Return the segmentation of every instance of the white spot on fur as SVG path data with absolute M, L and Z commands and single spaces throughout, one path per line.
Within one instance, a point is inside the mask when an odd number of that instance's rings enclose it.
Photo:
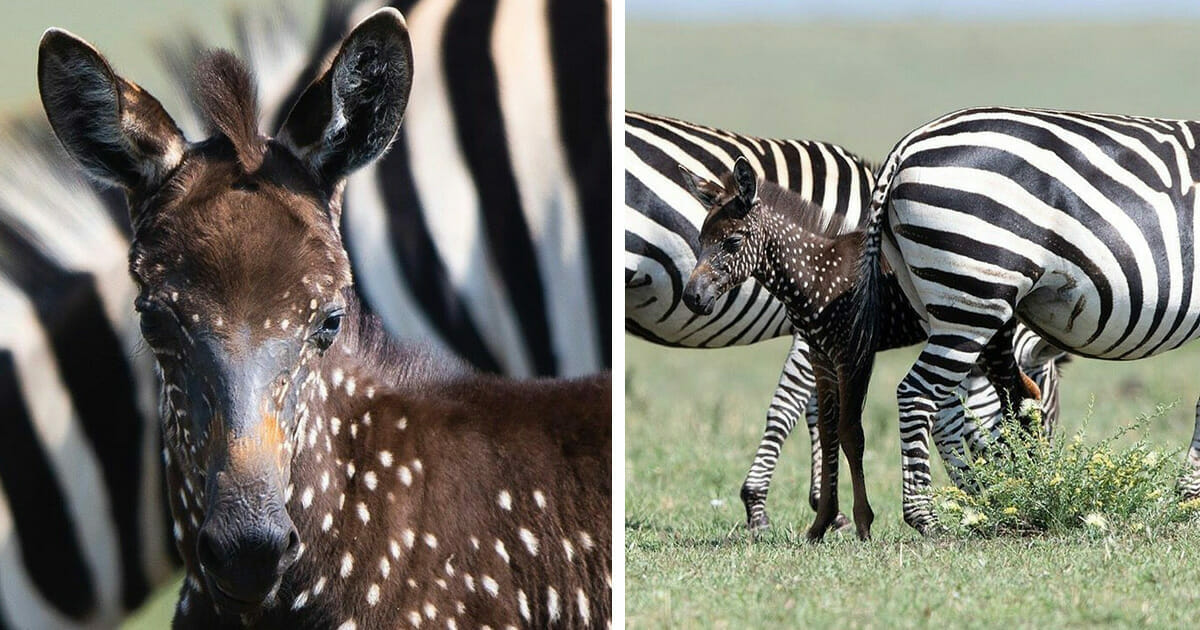
M 498 596 L 498 584 L 490 575 L 482 575 L 481 581 L 484 588 L 491 596 L 496 597 Z
M 305 488 L 303 492 L 302 491 L 301 502 L 302 506 L 306 509 L 310 507 L 312 503 L 314 495 L 314 489 L 310 486 Z
M 518 532 L 521 539 L 530 555 L 535 556 L 538 554 L 539 542 L 536 536 L 527 528 L 521 527 Z
M 511 511 L 512 507 L 512 500 L 511 495 L 508 490 L 503 490 L 498 495 L 497 500 L 500 507 L 505 510 Z
M 364 524 L 368 523 L 370 519 L 370 515 L 365 503 L 359 502 L 356 507 L 357 514 L 360 519 Z
M 502 540 L 496 539 L 494 546 L 496 552 L 506 563 L 510 563 L 510 557 Z
M 533 495 L 535 502 L 540 509 L 545 509 L 546 505 L 546 501 L 545 496 L 541 490 L 534 490 Z
M 340 571 L 340 575 L 343 579 L 349 577 L 353 570 L 353 556 L 348 552 L 341 557 Z
M 423 536 L 423 540 L 428 547 L 432 549 L 436 549 L 438 545 L 438 541 L 435 535 L 431 533 L 425 533 Z
M 367 592 L 366 599 L 369 606 L 373 607 L 378 604 L 380 597 L 380 588 L 378 584 L 372 583 L 369 587 Z
M 547 587 L 547 605 L 550 623 L 558 620 L 560 616 L 559 599 L 558 593 L 556 589 L 552 587 Z
M 392 466 L 393 460 L 392 454 L 389 450 L 384 450 L 379 452 L 378 457 L 380 462 L 383 467 L 387 468 Z
M 369 471 L 364 474 L 363 481 L 367 488 L 372 491 L 376 489 L 377 483 L 377 479 L 376 475 L 373 471 Z
M 518 603 L 521 616 L 528 622 L 531 620 L 531 616 L 528 604 L 527 596 L 523 590 L 518 590 Z

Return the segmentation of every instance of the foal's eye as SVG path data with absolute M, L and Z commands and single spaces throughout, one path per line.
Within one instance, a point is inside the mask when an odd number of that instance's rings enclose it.
M 162 346 L 171 342 L 173 338 L 172 331 L 175 324 L 174 318 L 166 310 L 147 302 L 138 302 L 135 306 L 140 315 L 139 324 L 142 336 L 150 346 Z
M 319 349 L 323 351 L 329 347 L 340 330 L 344 313 L 343 309 L 338 309 L 328 314 L 314 333 L 312 337 L 312 341 Z
M 724 239 L 722 243 L 722 249 L 729 253 L 736 253 L 742 242 L 743 238 L 743 234 L 734 234 Z

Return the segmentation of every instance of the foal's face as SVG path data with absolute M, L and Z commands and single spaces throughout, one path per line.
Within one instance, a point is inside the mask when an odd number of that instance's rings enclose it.
M 732 288 L 746 281 L 753 273 L 758 264 L 761 250 L 762 232 L 757 210 L 760 205 L 757 193 L 757 179 L 745 158 L 739 157 L 735 162 L 733 172 L 726 176 L 723 183 L 708 181 L 680 166 L 680 171 L 689 190 L 708 211 L 699 235 L 700 252 L 683 294 L 683 302 L 694 312 L 707 315 L 712 312 L 715 301 Z
M 212 582 L 211 589 L 233 605 L 263 598 L 277 581 L 279 569 L 294 560 L 300 540 L 285 508 L 283 492 L 288 485 L 297 432 L 303 418 L 296 410 L 314 381 L 306 381 L 315 359 L 335 342 L 344 308 L 342 292 L 350 283 L 349 265 L 330 220 L 330 209 L 298 158 L 272 142 L 258 171 L 244 175 L 225 141 L 189 153 L 157 194 L 141 208 L 131 256 L 131 271 L 139 289 L 136 302 L 144 338 L 161 366 L 166 441 L 183 472 L 198 491 L 184 507 L 203 522 L 196 536 L 197 558 Z
M 66 148 L 93 176 L 122 186 L 128 193 L 135 231 L 129 267 L 139 290 L 136 303 L 144 338 L 158 360 L 163 380 L 164 436 L 176 478 L 171 492 L 177 535 L 190 571 L 200 572 L 218 609 L 243 613 L 271 603 L 282 574 L 295 561 L 302 540 L 286 509 L 285 497 L 302 426 L 308 419 L 315 361 L 336 342 L 351 279 L 350 268 L 335 227 L 340 211 L 338 199 L 346 174 L 381 155 L 397 131 L 411 83 L 411 50 L 401 14 L 386 8 L 369 17 L 350 34 L 327 72 L 302 95 L 275 141 L 259 135 L 251 79 L 231 56 L 216 54 L 201 65 L 201 102 L 215 135 L 202 143 L 188 144 L 153 96 L 117 76 L 93 48 L 63 31 L 49 31 L 43 39 L 39 60 L 39 85 L 49 120 Z

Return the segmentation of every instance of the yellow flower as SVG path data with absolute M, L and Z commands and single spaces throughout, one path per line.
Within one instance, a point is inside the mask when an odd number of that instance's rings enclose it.
M 1055 486 L 1062 482 L 1064 478 L 1060 474 L 1056 474 L 1049 482 L 1049 486 Z
M 985 523 L 988 519 L 984 514 L 972 509 L 967 509 L 964 513 L 961 523 L 964 526 L 969 527 Z
M 1011 507 L 1006 507 L 1003 511 L 1004 514 L 1009 515 L 1015 515 L 1019 512 L 1016 507 L 1010 506 Z

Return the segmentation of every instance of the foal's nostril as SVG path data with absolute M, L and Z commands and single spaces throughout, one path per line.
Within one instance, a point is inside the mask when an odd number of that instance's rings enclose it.
M 221 565 L 220 557 L 217 551 L 215 542 L 211 534 L 205 529 L 201 529 L 198 535 L 197 546 L 197 553 L 198 559 L 202 567 L 207 571 L 211 571 Z
M 297 529 L 293 526 L 289 532 L 286 548 L 280 559 L 280 565 L 279 567 L 280 573 L 288 568 L 297 560 L 299 555 L 300 541 Z

